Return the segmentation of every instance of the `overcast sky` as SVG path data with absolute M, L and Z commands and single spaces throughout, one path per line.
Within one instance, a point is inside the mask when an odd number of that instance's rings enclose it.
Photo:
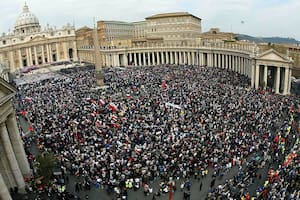
M 68 22 L 75 25 L 77 29 L 85 25 L 92 27 L 94 17 L 98 20 L 115 20 L 131 22 L 136 21 L 142 21 L 146 17 L 157 13 L 182 11 L 189 12 L 201 18 L 203 31 L 207 31 L 213 27 L 218 27 L 222 31 L 248 34 L 254 36 L 274 36 L 291 37 L 300 40 L 300 0 L 26 0 L 30 10 L 33 13 L 38 17 L 40 24 L 43 28 L 48 23 L 52 26 L 60 27 Z M 0 32 L 6 32 L 13 29 L 15 21 L 21 12 L 25 1 L 23 0 L 0 0 Z

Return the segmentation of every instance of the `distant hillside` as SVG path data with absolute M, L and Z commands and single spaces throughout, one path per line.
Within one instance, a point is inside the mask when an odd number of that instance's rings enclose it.
M 252 41 L 258 43 L 269 43 L 286 44 L 300 44 L 300 41 L 297 40 L 293 38 L 289 38 L 275 37 L 255 37 L 247 35 L 241 34 L 236 34 L 236 39 L 239 40 L 245 40 Z

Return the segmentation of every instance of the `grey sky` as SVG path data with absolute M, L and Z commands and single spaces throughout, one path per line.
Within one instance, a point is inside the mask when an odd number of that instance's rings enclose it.
M 213 27 L 218 27 L 223 31 L 232 31 L 236 33 L 243 33 L 255 36 L 273 36 L 292 37 L 300 40 L 300 0 L 26 0 L 31 12 L 35 14 L 38 18 L 42 27 L 48 23 L 52 26 L 60 27 L 68 23 L 75 23 L 76 29 L 86 25 L 91 27 L 93 23 L 93 16 L 98 20 L 116 20 L 132 22 L 144 20 L 145 17 L 155 14 L 165 12 L 187 11 L 201 18 L 202 22 L 203 31 L 206 31 Z M 23 0 L 0 0 L 0 5 L 1 9 L 0 16 L 0 32 L 6 32 L 13 29 L 15 21 L 21 12 L 25 1 Z

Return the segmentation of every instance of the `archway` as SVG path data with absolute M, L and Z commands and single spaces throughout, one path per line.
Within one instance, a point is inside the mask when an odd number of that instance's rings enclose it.
M 70 47 L 68 52 L 69 54 L 69 58 L 72 62 L 73 58 L 73 49 L 71 48 Z

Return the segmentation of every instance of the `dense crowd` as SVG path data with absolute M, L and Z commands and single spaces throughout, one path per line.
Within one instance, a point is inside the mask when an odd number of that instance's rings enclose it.
M 207 174 L 207 169 L 212 167 L 215 171 L 214 176 L 221 176 L 235 166 L 239 167 L 239 174 L 216 188 L 213 181 L 207 198 L 213 199 L 220 197 L 250 199 L 246 186 L 237 187 L 258 177 L 257 169 L 268 165 L 275 168 L 269 178 L 277 173 L 277 179 L 270 180 L 257 191 L 259 197 L 267 199 L 278 199 L 283 198 L 292 199 L 299 198 L 299 166 L 298 157 L 293 157 L 288 165 L 283 165 L 283 160 L 290 154 L 290 150 L 298 152 L 298 130 L 294 116 L 298 111 L 293 97 L 277 95 L 249 88 L 249 78 L 231 71 L 217 68 L 193 66 L 156 66 L 154 67 L 138 67 L 122 69 L 114 68 L 105 69 L 105 82 L 108 87 L 104 90 L 95 88 L 94 70 L 72 71 L 66 75 L 19 86 L 17 95 L 19 112 L 29 120 L 38 139 L 40 152 L 49 151 L 54 152 L 60 162 L 62 169 L 74 175 L 85 177 L 85 185 L 95 184 L 117 194 L 124 194 L 129 189 L 142 186 L 147 194 L 152 192 L 151 182 L 160 178 L 162 185 L 162 192 L 168 192 L 170 178 L 183 180 Z M 287 142 L 282 145 L 282 138 Z M 255 155 L 258 159 L 252 159 Z

